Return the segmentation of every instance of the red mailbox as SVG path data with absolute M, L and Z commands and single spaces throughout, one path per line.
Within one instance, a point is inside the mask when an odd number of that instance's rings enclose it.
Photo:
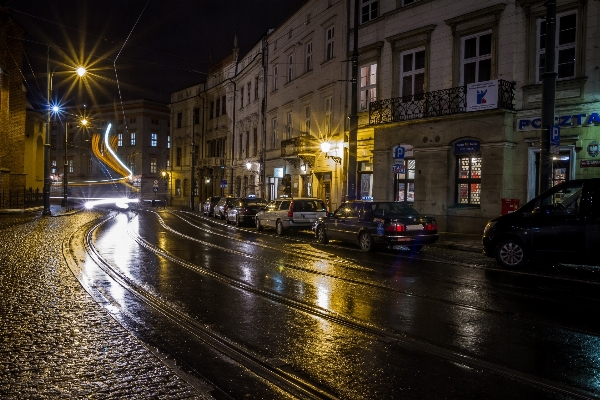
M 519 208 L 520 204 L 520 203 L 519 199 L 515 199 L 503 198 L 501 199 L 502 203 L 502 215 L 504 215 L 515 211 Z

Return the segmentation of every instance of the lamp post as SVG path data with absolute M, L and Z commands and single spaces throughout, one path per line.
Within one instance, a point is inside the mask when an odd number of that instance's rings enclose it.
M 67 156 L 68 140 L 68 129 L 70 121 L 67 117 L 65 120 L 65 131 L 64 154 L 64 160 L 63 183 L 63 194 L 62 207 L 68 207 L 68 173 L 69 165 Z M 79 119 L 80 126 L 87 127 L 89 121 L 85 118 Z M 53 111 L 57 112 L 59 107 L 55 106 Z
M 42 215 L 51 215 L 50 206 L 50 172 L 51 168 L 50 163 L 50 119 L 51 113 L 55 114 L 61 111 L 57 105 L 51 106 L 52 83 L 54 72 L 50 73 L 50 67 L 49 48 L 48 46 L 47 57 L 47 100 L 46 131 L 44 149 L 44 175 L 43 198 L 43 208 Z M 65 125 L 65 153 L 63 181 L 63 200 L 62 205 L 63 207 L 67 206 L 67 184 L 67 171 L 68 167 L 67 158 L 68 130 L 68 119 Z M 83 77 L 86 73 L 85 67 L 79 66 L 75 71 L 79 77 Z M 82 121 L 82 125 L 87 125 L 87 120 Z

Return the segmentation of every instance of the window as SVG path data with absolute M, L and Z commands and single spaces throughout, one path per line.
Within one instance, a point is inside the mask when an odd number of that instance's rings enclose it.
M 255 77 L 254 88 L 254 99 L 257 100 L 258 100 L 259 96 L 259 77 L 257 76 Z
M 362 0 L 361 9 L 361 24 L 365 23 L 373 19 L 377 18 L 378 10 L 378 0 Z
M 414 190 L 416 165 L 416 161 L 413 159 L 406 159 L 402 160 L 398 160 L 397 164 L 403 165 L 399 172 L 395 174 L 395 201 L 401 201 L 414 202 Z
M 326 137 L 332 133 L 332 97 L 327 97 L 329 98 L 325 98 L 325 127 L 324 125 Z
M 93 158 L 89 157 L 87 159 L 87 173 L 90 174 L 93 172 L 93 164 L 92 159 Z
M 310 72 L 313 68 L 312 55 L 313 47 L 312 42 L 308 42 L 305 49 L 306 53 L 306 72 Z
M 402 3 L 403 7 L 404 6 L 415 3 L 421 0 L 403 0 Z
M 171 139 L 170 135 L 168 136 L 167 137 L 167 148 L 171 148 L 171 142 L 170 138 Z
M 369 109 L 369 102 L 376 101 L 377 65 L 376 63 L 367 65 L 361 66 L 360 71 L 360 104 L 359 111 L 365 111 Z
M 68 169 L 69 173 L 73 173 L 74 171 L 73 163 L 73 159 L 74 158 L 70 157 L 67 159 Z
M 467 205 L 480 205 L 481 189 L 481 156 L 461 156 L 457 158 L 458 173 L 457 176 L 457 203 Z
M 251 101 L 251 82 L 248 82 L 247 87 L 247 104 L 249 105 Z
M 181 128 L 182 126 L 182 112 L 178 112 L 177 115 L 177 128 Z
M 239 135 L 238 148 L 238 159 L 240 159 L 242 158 L 243 144 L 243 134 L 241 134 Z
M 181 196 L 181 181 L 180 179 L 176 179 L 175 182 L 175 192 L 176 196 Z
M 193 123 L 196 125 L 200 123 L 200 116 L 199 109 L 200 108 L 197 107 L 193 108 Z
M 182 151 L 181 147 L 178 147 L 176 150 L 176 165 L 177 167 L 181 167 L 182 163 Z
M 401 53 L 400 57 L 401 63 L 401 85 L 400 92 L 402 97 L 418 95 L 424 93 L 425 61 L 425 52 L 424 48 L 419 48 L 406 51 Z M 407 100 L 405 101 L 410 101 L 413 99 Z
M 304 107 L 304 122 L 303 131 L 307 133 L 308 134 L 310 134 L 310 122 L 311 112 L 310 105 L 308 105 Z
M 334 56 L 334 28 L 333 26 L 329 28 L 328 28 L 326 32 L 326 61 L 332 59 Z
M 224 94 L 221 99 L 221 111 L 222 115 L 226 115 L 227 114 L 226 109 L 226 97 Z
M 136 119 L 137 118 L 133 117 L 129 119 L 129 123 L 131 124 L 136 123 Z M 104 126 L 104 121 L 103 124 Z
M 245 155 L 248 156 L 250 155 L 250 132 L 248 131 L 246 131 L 245 140 Z
M 170 159 L 168 155 L 166 157 L 166 169 L 169 170 L 170 168 Z
M 479 33 L 461 38 L 461 48 L 462 52 L 461 63 L 461 85 L 466 85 L 471 83 L 487 81 L 491 79 L 491 73 L 492 35 L 491 31 Z
M 290 139 L 292 136 L 292 113 L 291 111 L 286 113 L 286 139 Z
M 56 135 L 52 135 L 51 138 L 51 149 L 54 150 L 57 148 L 57 137 Z
M 278 89 L 278 67 L 276 64 L 273 68 L 273 88 L 272 90 L 274 91 Z
M 215 106 L 215 102 L 211 100 L 210 105 L 209 119 L 213 119 L 215 116 L 214 117 Z
M 220 114 L 220 99 L 216 99 L 215 104 L 215 117 L 218 117 Z
M 277 142 L 277 118 L 272 118 L 271 121 L 271 147 L 272 149 L 276 148 Z
M 288 67 L 287 82 L 291 82 L 294 78 L 294 71 L 293 66 L 294 68 L 293 62 L 294 64 L 294 58 L 293 54 L 292 54 L 288 56 Z
M 242 86 L 240 90 L 240 107 L 243 107 L 244 105 L 244 87 Z
M 258 151 L 258 134 L 256 126 L 253 130 L 253 155 L 256 156 Z
M 52 158 L 51 161 L 51 172 L 52 174 L 56 174 L 57 172 L 57 162 L 55 158 Z
M 135 146 L 136 144 L 136 132 L 131 132 L 130 135 L 130 146 Z
M 117 136 L 117 145 L 118 147 L 122 147 L 123 145 L 123 135 L 122 133 L 118 133 Z
M 155 157 L 150 157 L 150 173 L 154 173 L 153 174 L 157 173 L 157 158 Z
M 151 137 L 150 146 L 153 147 L 157 147 L 158 145 L 158 134 L 156 133 L 151 133 Z
M 558 79 L 562 79 L 575 77 L 577 24 L 577 13 L 573 11 L 568 13 L 558 14 L 556 21 L 555 54 L 555 64 L 558 75 Z M 537 81 L 541 82 L 543 73 L 545 69 L 546 26 L 545 19 L 539 18 L 537 22 Z

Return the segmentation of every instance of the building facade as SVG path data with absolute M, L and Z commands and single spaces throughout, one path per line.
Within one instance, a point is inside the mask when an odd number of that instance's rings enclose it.
M 377 91 L 377 99 L 361 117 L 364 127 L 373 131 L 374 177 L 373 196 L 378 199 L 414 201 L 415 209 L 437 217 L 441 231 L 481 233 L 487 220 L 501 214 L 503 202 L 524 203 L 536 195 L 540 143 L 541 81 L 545 59 L 545 8 L 542 1 L 384 1 L 362 2 L 377 3 L 376 12 L 361 19 L 359 42 L 361 66 L 375 65 L 379 72 L 373 84 Z M 597 147 L 600 131 L 600 78 L 598 70 L 599 18 L 600 3 L 586 1 L 557 1 L 556 56 L 558 74 L 556 104 L 557 123 L 561 128 L 560 150 L 553 157 L 552 185 L 568 179 L 600 176 Z M 368 88 L 361 80 L 361 93 Z
M 62 191 L 62 181 L 65 165 L 71 194 L 88 198 L 123 195 L 138 197 L 142 200 L 164 199 L 167 195 L 166 178 L 161 172 L 170 170 L 170 115 L 168 107 L 163 103 L 142 99 L 122 103 L 100 105 L 90 110 L 70 108 L 59 114 L 52 116 L 50 127 L 50 157 L 52 188 L 52 194 L 56 196 Z M 118 158 L 131 172 L 125 184 L 116 186 L 110 183 L 123 177 L 94 154 L 92 146 L 95 134 L 103 144 L 107 129 L 110 138 L 114 141 L 114 150 Z M 89 125 L 84 127 L 81 122 L 82 117 L 88 117 Z
M 27 181 L 25 167 L 25 153 L 26 99 L 26 93 L 23 83 L 20 69 L 23 61 L 23 49 L 22 40 L 25 32 L 15 21 L 10 18 L 8 10 L 0 6 L 0 204 L 0 208 L 15 208 L 23 206 L 23 201 L 16 201 L 15 193 L 20 193 L 25 190 L 28 183 L 35 184 Z

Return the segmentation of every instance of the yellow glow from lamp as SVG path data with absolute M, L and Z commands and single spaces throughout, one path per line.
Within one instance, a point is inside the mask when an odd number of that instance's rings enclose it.
M 79 77 L 83 77 L 86 73 L 87 71 L 85 70 L 87 69 L 82 66 L 81 66 L 76 69 L 77 74 Z
M 329 151 L 331 148 L 331 144 L 328 142 L 324 142 L 320 144 L 321 150 L 321 151 L 325 153 L 329 152 Z

